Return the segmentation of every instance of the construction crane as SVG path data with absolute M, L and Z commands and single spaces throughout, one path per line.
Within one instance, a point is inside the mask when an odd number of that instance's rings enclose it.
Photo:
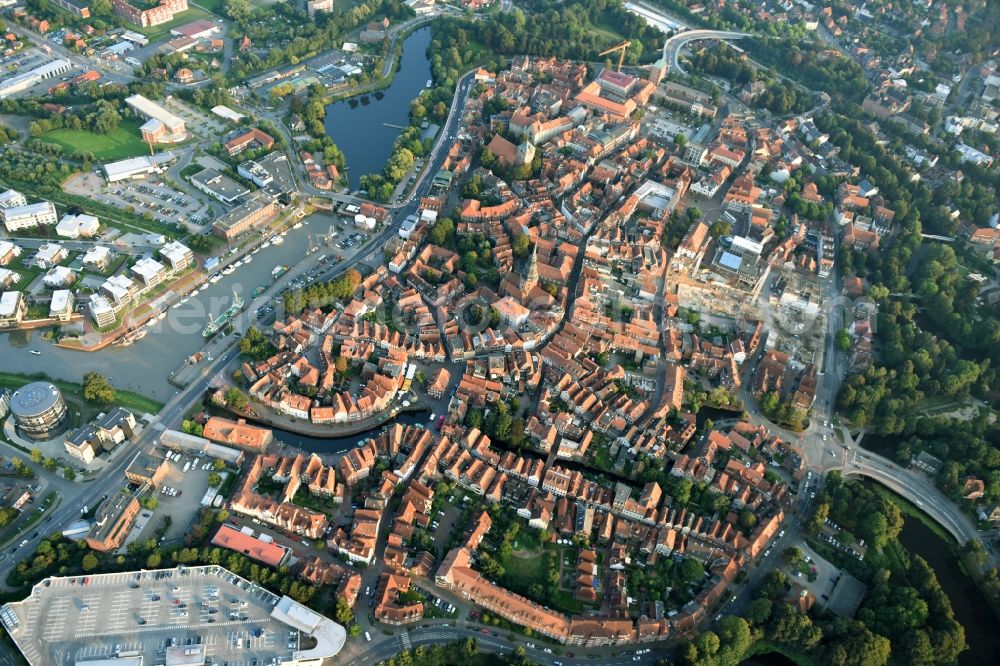
M 622 67 L 626 51 L 630 44 L 630 40 L 626 40 L 621 43 L 600 53 L 599 56 L 602 56 L 616 52 L 619 52 L 618 66 L 616 71 L 620 72 Z

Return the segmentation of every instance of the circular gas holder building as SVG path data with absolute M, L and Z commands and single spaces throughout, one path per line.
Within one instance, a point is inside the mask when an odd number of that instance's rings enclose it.
M 66 403 L 59 389 L 49 382 L 37 381 L 26 385 L 18 389 L 11 395 L 9 407 L 19 431 L 26 437 L 36 440 L 50 439 L 64 431 L 68 422 L 68 411 Z

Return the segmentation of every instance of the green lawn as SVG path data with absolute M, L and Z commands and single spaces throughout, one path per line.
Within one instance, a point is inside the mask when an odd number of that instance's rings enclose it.
M 606 38 L 620 42 L 624 39 L 620 32 L 618 32 L 612 25 L 605 23 L 591 21 L 592 32 Z M 617 62 L 618 54 L 610 54 L 608 55 L 614 59 L 614 62 Z
M 512 556 L 505 563 L 506 579 L 519 581 L 525 588 L 534 583 L 539 583 L 547 586 L 548 580 L 546 574 L 547 570 L 544 553 L 540 553 L 529 557 Z
M 50 381 L 58 387 L 65 396 L 82 396 L 82 387 L 79 383 L 48 379 L 40 373 L 30 375 L 7 372 L 0 372 L 0 386 L 14 390 L 30 382 L 41 380 Z M 147 412 L 155 414 L 163 407 L 162 403 L 133 392 L 125 390 L 116 390 L 115 405 L 121 406 L 134 412 L 138 417 Z M 96 405 L 91 408 L 95 416 L 98 411 L 103 411 L 104 407 Z
M 223 16 L 223 9 L 225 0 L 193 0 L 193 2 L 189 2 L 189 6 L 197 6 L 219 16 Z
M 149 146 L 141 139 L 138 122 L 132 121 L 123 121 L 115 131 L 106 135 L 93 133 L 85 130 L 59 129 L 53 130 L 41 136 L 41 140 L 58 145 L 69 151 L 83 150 L 92 153 L 97 160 L 114 160 L 148 154 Z

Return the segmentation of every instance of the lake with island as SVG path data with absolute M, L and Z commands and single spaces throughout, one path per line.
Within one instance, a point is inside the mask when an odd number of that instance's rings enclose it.
M 431 27 L 424 27 L 415 31 L 404 40 L 399 66 L 390 85 L 380 91 L 332 103 L 327 107 L 325 121 L 326 132 L 344 154 L 348 170 L 347 174 L 351 190 L 357 189 L 361 175 L 380 172 L 391 152 L 393 144 L 401 132 L 409 123 L 409 103 L 418 96 L 432 77 L 430 62 L 427 57 L 427 50 L 431 40 Z

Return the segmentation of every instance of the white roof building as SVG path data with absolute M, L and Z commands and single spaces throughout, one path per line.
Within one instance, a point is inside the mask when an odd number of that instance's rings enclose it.
M 176 156 L 173 152 L 161 152 L 151 156 L 143 156 L 107 163 L 102 166 L 105 176 L 109 183 L 133 178 L 160 171 L 164 165 L 175 160 Z
M 19 307 L 21 303 L 22 295 L 21 291 L 8 291 L 0 295 L 0 319 L 11 318 L 16 316 Z
M 169 262 L 172 269 L 178 270 L 187 266 L 193 260 L 193 253 L 189 248 L 178 241 L 173 241 L 160 248 L 159 252 L 161 256 Z
M 152 258 L 144 257 L 138 261 L 132 266 L 131 270 L 148 286 L 157 283 L 166 271 L 165 267 L 160 263 Z
M 116 316 L 113 308 L 109 301 L 103 296 L 96 294 L 92 294 L 90 298 L 89 307 L 92 316 L 95 322 L 99 325 L 104 325 L 114 321 Z
M 173 140 L 180 140 L 186 136 L 186 130 L 185 121 L 158 104 L 138 94 L 125 98 L 125 102 L 141 116 L 150 120 L 140 128 L 154 133 L 160 125 L 165 126 Z
M 82 259 L 82 263 L 86 266 L 101 266 L 111 259 L 112 252 L 110 248 L 103 246 L 94 246 L 89 248 Z
M 0 291 L 19 281 L 20 275 L 15 271 L 4 268 L 0 268 Z
M 218 116 L 229 121 L 236 123 L 240 122 L 245 116 L 223 105 L 219 105 L 212 108 L 211 111 Z
M 97 217 L 87 214 L 81 214 L 77 215 L 65 215 L 55 227 L 57 235 L 67 238 L 75 239 L 81 237 L 89 237 L 95 235 L 99 229 L 99 221 Z
M 0 265 L 5 264 L 5 259 L 19 257 L 22 251 L 21 247 L 7 240 L 0 240 Z
M 72 69 L 72 63 L 64 59 L 58 59 L 43 64 L 34 69 L 15 76 L 6 77 L 0 80 L 0 99 L 21 91 L 25 90 L 42 81 L 59 75 Z
M 0 215 L 8 232 L 14 232 L 23 229 L 32 228 L 39 225 L 48 225 L 57 223 L 57 213 L 54 205 L 49 200 L 36 203 L 6 208 L 0 208 Z
M 48 267 L 57 264 L 66 256 L 66 252 L 62 245 L 55 243 L 45 243 L 39 247 L 34 259 L 35 264 L 40 267 Z
M 67 290 L 58 290 L 53 293 L 50 303 L 49 317 L 57 317 L 67 315 L 71 313 L 73 304 L 73 296 L 71 291 Z
M 330 619 L 318 614 L 287 596 L 283 596 L 272 610 L 271 616 L 309 636 L 316 641 L 316 645 L 309 650 L 298 650 L 293 653 L 293 658 L 300 663 L 318 663 L 324 659 L 332 657 L 340 652 L 346 641 L 346 631 L 344 627 Z
M 113 300 L 116 304 L 121 303 L 130 299 L 132 291 L 136 289 L 136 285 L 131 279 L 124 275 L 119 274 L 111 277 L 102 284 L 101 289 L 107 293 Z
M 13 189 L 0 193 L 0 208 L 9 208 L 19 206 L 23 206 L 27 204 L 27 200 L 23 194 Z
M 67 267 L 61 266 L 55 266 L 49 270 L 43 278 L 43 284 L 48 287 L 63 287 L 68 285 L 75 281 L 76 275 L 72 270 Z

